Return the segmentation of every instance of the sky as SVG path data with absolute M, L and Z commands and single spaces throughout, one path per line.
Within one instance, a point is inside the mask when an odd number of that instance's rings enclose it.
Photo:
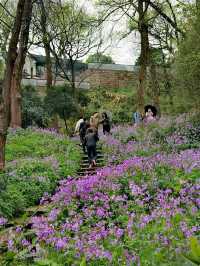
M 139 45 L 138 36 L 134 33 L 130 34 L 129 36 L 125 38 L 120 41 L 120 34 L 126 32 L 127 27 L 126 26 L 126 21 L 123 19 L 119 20 L 121 21 L 115 22 L 109 21 L 105 23 L 104 27 L 105 35 L 110 35 L 110 32 L 113 27 L 112 43 L 110 47 L 104 51 L 104 53 L 111 56 L 115 62 L 115 63 L 119 64 L 134 65 L 135 61 L 139 54 Z M 80 0 L 80 5 L 84 7 L 90 14 L 95 14 L 96 10 L 93 5 L 92 6 L 91 0 Z
M 129 36 L 125 38 L 120 41 L 120 35 L 125 32 L 127 28 L 125 19 L 122 19 L 117 22 L 109 21 L 105 22 L 104 26 L 103 27 L 103 35 L 105 35 L 105 47 L 102 47 L 103 54 L 110 55 L 116 64 L 133 65 L 134 65 L 135 61 L 139 54 L 139 47 L 138 36 L 134 33 L 130 34 Z M 80 6 L 84 7 L 89 14 L 93 15 L 96 13 L 96 9 L 94 7 L 91 2 L 93 1 L 89 0 L 79 0 L 79 2 Z M 43 54 L 44 56 L 44 51 L 40 48 L 35 48 L 37 49 L 32 48 L 30 52 L 38 54 Z M 86 57 L 82 58 L 83 61 L 87 60 L 88 54 Z M 91 54 L 96 52 L 97 51 L 92 49 Z M 112 37 L 110 37 L 110 33 L 112 29 Z

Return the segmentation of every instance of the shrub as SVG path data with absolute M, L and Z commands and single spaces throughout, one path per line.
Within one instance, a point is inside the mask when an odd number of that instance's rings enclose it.
M 23 128 L 28 128 L 26 127 L 36 125 L 39 127 L 45 127 L 47 124 L 49 117 L 48 113 L 45 111 L 43 103 L 41 98 L 38 94 L 35 87 L 31 86 L 24 86 L 22 89 L 22 124 Z

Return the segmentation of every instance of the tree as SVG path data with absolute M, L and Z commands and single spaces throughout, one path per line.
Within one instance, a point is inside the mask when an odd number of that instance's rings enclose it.
M 51 54 L 50 41 L 48 31 L 48 9 L 43 0 L 40 0 L 39 3 L 41 15 L 40 13 L 41 32 L 42 34 L 42 42 L 45 50 L 46 60 L 47 78 L 47 88 L 51 87 L 52 85 L 53 80 L 52 65 Z
M 46 109 L 46 110 L 51 116 L 58 115 L 59 115 L 60 118 L 64 120 L 65 126 L 67 130 L 67 119 L 71 116 L 76 116 L 79 111 L 79 107 L 73 97 L 73 91 L 70 90 L 70 87 L 66 86 L 58 86 L 54 87 L 52 86 L 47 90 L 47 94 L 44 100 L 44 105 Z
M 53 71 L 54 81 L 55 81 L 57 76 L 64 78 L 74 89 L 74 93 L 77 94 L 78 90 L 76 87 L 76 71 L 85 66 L 80 64 L 79 59 L 81 59 L 89 53 L 93 48 L 98 47 L 100 42 L 97 37 L 99 33 L 97 29 L 98 23 L 95 17 L 88 15 L 87 10 L 84 10 L 76 0 L 71 0 L 66 2 L 60 1 L 38 0 L 39 5 L 37 9 L 34 10 L 33 29 L 33 43 L 37 46 L 44 47 L 46 56 L 47 78 L 49 76 L 51 81 Z
M 25 17 L 24 17 L 27 11 L 27 10 L 23 9 L 29 5 L 25 2 L 31 2 L 28 0 L 19 0 L 18 2 L 16 14 L 13 25 L 11 35 L 9 42 L 8 50 L 6 58 L 6 64 L 3 82 L 2 87 L 2 92 L 0 102 L 0 171 L 4 170 L 5 164 L 5 147 L 6 141 L 7 131 L 10 121 L 10 109 L 11 101 L 10 103 L 11 84 L 15 65 L 17 57 L 17 48 L 19 40 L 20 35 L 20 31 L 22 37 L 25 33 L 23 32 L 26 28 L 27 27 L 22 27 L 22 22 L 25 21 Z M 23 31 L 20 30 L 23 28 Z
M 9 37 L 11 33 L 13 21 L 16 10 L 16 3 L 15 3 L 12 1 L 6 0 L 8 1 L 1 1 L 0 4 L 0 55 L 5 61 L 8 47 L 8 43 Z
M 200 87 L 200 70 L 199 72 L 200 66 L 200 12 L 197 8 L 197 10 L 192 9 L 192 21 L 189 17 L 186 21 L 186 32 L 185 37 L 179 45 L 178 50 L 176 54 L 174 68 L 175 66 L 176 80 L 176 84 L 181 91 L 188 92 L 190 99 L 192 96 L 195 101 L 197 106 L 199 105 Z
M 146 77 L 147 67 L 149 63 L 149 51 L 150 43 L 149 39 L 151 23 L 155 18 L 159 16 L 163 18 L 167 22 L 169 26 L 175 29 L 176 33 L 181 32 L 177 24 L 176 18 L 173 11 L 170 1 L 160 1 L 142 0 L 124 1 L 120 0 L 114 1 L 108 0 L 99 1 L 100 5 L 105 7 L 104 14 L 104 19 L 106 19 L 117 12 L 121 12 L 120 17 L 125 16 L 128 18 L 131 28 L 129 28 L 128 34 L 134 30 L 138 31 L 140 35 L 140 57 L 141 63 L 139 68 L 138 79 L 138 87 L 137 91 L 138 97 L 138 109 L 143 113 L 144 103 L 144 99 L 146 83 Z M 167 4 L 170 8 L 166 8 Z M 124 35 L 127 36 L 127 34 Z
M 49 33 L 51 52 L 55 60 L 55 64 L 58 65 L 60 74 L 69 82 L 74 89 L 74 92 L 76 96 L 75 82 L 76 68 L 76 63 L 79 59 L 84 57 L 89 53 L 91 49 L 98 46 L 97 35 L 96 37 L 97 29 L 97 23 L 94 18 L 90 16 L 82 9 L 76 4 L 76 1 L 72 1 L 65 4 L 62 4 L 60 1 L 54 8 L 51 12 L 49 20 L 49 26 L 50 30 Z
M 21 24 L 21 30 L 19 42 L 19 47 L 17 52 L 17 56 L 15 64 L 12 78 L 11 95 L 11 117 L 10 126 L 13 128 L 21 127 L 22 122 L 21 111 L 21 87 L 22 73 L 25 61 L 26 55 L 28 50 L 29 32 L 32 14 L 32 1 L 25 1 L 23 16 Z
M 89 55 L 89 56 L 86 61 L 86 63 L 93 63 L 108 64 L 115 64 L 115 63 L 111 56 L 105 55 L 102 53 L 94 53 L 96 54 Z

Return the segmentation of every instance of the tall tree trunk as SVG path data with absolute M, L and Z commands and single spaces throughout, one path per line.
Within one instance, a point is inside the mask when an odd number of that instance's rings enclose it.
M 75 81 L 75 63 L 72 57 L 69 58 L 70 63 L 71 75 L 71 85 L 73 89 L 75 99 L 79 98 L 78 97 L 78 88 L 76 88 Z
M 172 83 L 166 66 L 164 66 L 164 76 L 165 78 L 164 83 L 165 91 L 169 98 L 169 103 L 172 109 L 174 104 L 172 89 Z
M 47 15 L 45 7 L 43 0 L 40 0 L 41 10 L 41 22 L 43 39 L 43 43 L 45 51 L 46 58 L 46 62 L 47 80 L 47 88 L 51 87 L 53 82 L 52 66 L 51 57 L 50 49 L 51 51 L 50 44 L 47 28 Z
M 75 74 L 74 65 L 72 61 L 71 68 L 72 82 L 72 87 L 74 90 L 75 96 L 77 94 L 76 91 L 77 87 L 76 89 L 75 82 Z
M 148 27 L 148 23 L 146 20 L 146 14 L 148 7 L 149 6 L 144 5 L 145 1 L 143 0 L 139 0 L 138 3 L 139 20 L 138 25 L 139 23 L 138 28 L 140 33 L 141 41 L 141 47 L 140 62 L 139 77 L 139 82 L 137 91 L 138 99 L 138 109 L 143 115 L 144 111 L 144 106 L 145 100 L 144 102 L 145 90 L 146 76 L 147 72 L 147 68 L 149 60 L 149 44 Z
M 159 118 L 161 114 L 160 105 L 160 88 L 157 76 L 156 66 L 153 62 L 150 66 L 150 71 L 151 79 L 150 83 L 151 85 L 150 87 L 153 100 L 153 103 L 157 109 Z
M 63 119 L 65 124 L 65 128 L 67 132 L 68 127 L 67 126 L 67 121 L 66 117 L 65 110 L 63 110 Z
M 166 64 L 165 55 L 162 51 L 163 68 L 164 80 L 164 86 L 166 94 L 169 96 L 169 103 L 172 109 L 174 104 L 173 101 L 172 85 L 172 83 L 170 78 L 170 74 L 168 72 L 168 68 Z
M 28 0 L 26 0 L 25 3 L 22 22 L 20 38 L 19 45 L 18 55 L 15 63 L 11 87 L 11 122 L 10 126 L 14 128 L 21 127 L 22 123 L 21 110 L 21 86 L 22 74 L 25 61 L 28 48 L 26 47 L 28 46 L 29 32 L 32 14 L 32 1 Z
M 17 46 L 19 39 L 20 32 L 21 28 L 22 18 L 24 8 L 25 0 L 19 0 L 18 2 L 15 20 L 14 23 L 9 44 L 6 62 L 6 66 L 4 75 L 4 79 L 2 89 L 2 95 L 0 105 L 0 171 L 4 170 L 5 164 L 5 147 L 6 141 L 7 131 L 10 121 L 10 93 L 12 77 L 15 63 L 17 56 Z

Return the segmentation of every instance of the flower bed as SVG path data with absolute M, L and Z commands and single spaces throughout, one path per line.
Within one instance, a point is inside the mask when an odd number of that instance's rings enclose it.
M 175 149 L 170 153 L 163 152 L 159 143 L 147 142 L 137 139 L 126 142 L 131 136 L 131 132 L 127 133 L 127 128 L 120 128 L 120 137 L 118 134 L 119 130 L 115 131 L 108 141 L 112 138 L 113 144 L 109 157 L 115 149 L 119 152 L 116 156 L 118 163 L 113 163 L 99 170 L 96 175 L 82 177 L 74 180 L 73 176 L 61 181 L 56 193 L 52 197 L 46 196 L 42 198 L 41 204 L 50 204 L 51 208 L 47 215 L 33 217 L 30 222 L 33 230 L 28 234 L 25 228 L 17 228 L 14 237 L 10 237 L 7 246 L 14 262 L 28 263 L 24 265 L 108 265 L 177 266 L 186 266 L 193 265 L 191 261 L 197 261 L 199 246 L 198 241 L 200 228 L 199 224 L 200 194 L 200 149 L 190 149 L 179 151 Z M 139 142 L 146 150 L 147 154 L 142 156 L 135 155 L 135 147 Z M 134 148 L 129 154 L 126 149 L 120 150 L 117 145 L 128 145 Z M 149 147 L 153 148 L 149 152 Z M 145 132 L 143 137 L 145 141 Z

